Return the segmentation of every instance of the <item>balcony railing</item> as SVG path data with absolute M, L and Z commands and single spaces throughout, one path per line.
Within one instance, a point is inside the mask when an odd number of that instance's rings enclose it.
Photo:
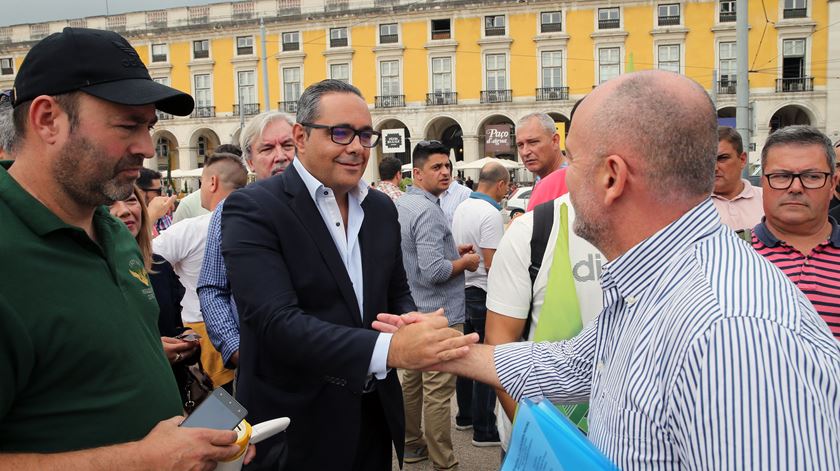
M 348 46 L 348 41 L 346 37 L 342 38 L 331 38 L 330 41 L 330 48 L 344 47 Z
M 325 11 L 341 11 L 349 9 L 350 4 L 349 0 L 326 0 L 324 5 Z
M 777 79 L 776 84 L 776 92 L 809 92 L 813 91 L 814 77 L 797 77 L 795 78 L 785 78 Z
M 618 29 L 620 26 L 620 19 L 598 19 L 598 28 L 602 30 L 605 29 Z
M 382 34 L 384 35 L 380 35 L 380 44 L 383 44 L 398 43 L 398 35 L 396 34 Z
M 674 16 L 658 16 L 658 26 L 668 26 L 679 25 L 680 21 L 680 15 Z
M 547 87 L 545 88 L 536 88 L 536 101 L 542 101 L 567 100 L 569 99 L 569 87 Z
M 481 90 L 480 101 L 482 103 L 493 103 L 512 102 L 512 90 L 509 89 L 505 90 Z
M 287 113 L 291 113 L 293 114 L 297 112 L 298 106 L 298 101 L 278 101 L 278 110 Z
M 807 15 L 807 8 L 787 8 L 783 10 L 783 18 L 787 19 L 798 18 L 805 18 Z
M 429 106 L 446 105 L 450 105 L 457 104 L 457 92 L 440 92 L 426 93 L 426 105 Z
M 561 32 L 562 30 L 562 23 L 557 22 L 555 23 L 542 23 L 541 26 L 541 32 L 545 33 L 552 32 Z
M 385 95 L 383 96 L 375 96 L 375 108 L 384 108 L 405 107 L 405 95 Z
M 487 26 L 485 29 L 485 36 L 504 36 L 505 32 L 505 27 L 503 26 Z
M 717 80 L 717 94 L 736 94 L 736 89 L 737 81 L 728 79 L 726 80 Z
M 191 117 L 196 118 L 208 118 L 215 117 L 215 106 L 198 106 L 194 108 Z
M 255 115 L 260 113 L 260 107 L 259 103 L 246 103 L 241 105 L 237 104 L 233 104 L 233 115 L 238 116 L 240 115 L 240 105 L 242 108 L 242 114 L 246 116 L 250 116 Z
M 156 111 L 156 113 L 158 120 L 169 120 L 173 119 L 173 115 L 171 114 L 160 111 Z
M 727 11 L 721 11 L 719 15 L 719 22 L 723 23 L 728 22 L 735 22 L 736 20 L 736 12 L 732 11 L 731 12 Z
M 284 52 L 291 51 L 297 51 L 301 48 L 299 42 L 285 42 L 283 43 L 282 44 L 282 49 Z

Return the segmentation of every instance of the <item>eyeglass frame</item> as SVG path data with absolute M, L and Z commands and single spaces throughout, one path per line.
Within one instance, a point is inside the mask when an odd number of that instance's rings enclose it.
M 369 148 L 375 148 L 381 139 L 381 132 L 370 129 L 356 129 L 348 125 L 339 125 L 331 126 L 314 123 L 299 122 L 300 126 L 316 129 L 324 129 L 328 130 L 332 142 L 341 145 L 348 145 L 352 143 L 354 139 L 359 138 L 359 142 L 362 147 Z M 340 129 L 349 130 L 353 132 L 352 136 L 348 142 L 340 142 L 335 140 L 334 129 Z M 365 145 L 362 141 L 360 132 L 367 132 L 371 133 L 371 140 L 370 145 Z
M 157 188 L 140 188 L 141 191 L 146 192 L 151 192 L 155 193 L 159 196 L 162 196 L 164 189 L 162 185 L 161 187 Z
M 826 184 L 833 173 L 829 172 L 810 172 L 792 173 L 773 173 L 765 174 L 764 177 L 766 178 L 771 189 L 778 190 L 787 190 L 792 186 L 795 179 L 799 179 L 800 184 L 803 189 L 808 189 L 813 190 L 823 188 Z M 823 176 L 823 181 L 821 185 L 813 187 L 807 186 L 802 178 L 803 175 L 814 175 L 818 174 Z M 788 186 L 780 187 L 773 186 L 771 178 L 776 176 L 787 176 L 789 179 Z

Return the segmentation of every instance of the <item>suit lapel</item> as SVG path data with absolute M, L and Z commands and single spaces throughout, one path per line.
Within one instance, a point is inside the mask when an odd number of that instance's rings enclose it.
M 363 306 L 364 311 L 363 324 L 366 325 L 370 324 L 378 313 L 371 311 L 368 307 L 368 303 L 376 297 L 370 292 L 374 287 L 374 279 L 376 274 L 377 264 L 374 258 L 374 248 L 376 243 L 375 218 L 373 212 L 368 212 L 366 205 L 370 198 L 366 198 L 361 205 L 365 215 L 359 234 L 359 245 L 361 253 L 362 262 L 364 299 Z M 382 286 L 376 286 L 375 289 L 382 289 Z
M 304 226 L 320 252 L 321 256 L 335 280 L 347 306 L 353 325 L 362 326 L 361 315 L 351 281 L 332 237 L 325 225 L 320 213 L 301 178 L 294 166 L 290 165 L 283 174 L 286 183 L 285 188 L 290 197 L 290 206 Z

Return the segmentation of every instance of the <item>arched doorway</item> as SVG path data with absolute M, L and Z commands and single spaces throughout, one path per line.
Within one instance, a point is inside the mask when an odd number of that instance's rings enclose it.
M 731 106 L 721 108 L 717 111 L 718 123 L 721 126 L 728 126 L 736 129 L 736 108 Z
M 178 159 L 179 151 L 177 139 L 170 131 L 159 131 L 153 137 L 155 148 L 156 169 L 166 176 L 167 172 L 178 168 Z
M 404 123 L 397 119 L 392 118 L 381 122 L 376 130 L 387 135 L 387 131 L 401 129 L 403 133 L 402 151 L 398 152 L 386 151 L 384 140 L 388 138 L 384 134 L 383 137 L 377 145 L 376 149 L 379 160 L 389 156 L 398 158 L 402 164 L 407 164 L 411 162 L 411 157 L 410 132 L 408 128 Z
M 516 161 L 517 157 L 514 139 L 514 123 L 509 117 L 502 115 L 491 115 L 481 122 L 478 129 L 479 143 L 479 158 L 488 157 L 502 158 Z
M 190 148 L 194 150 L 195 162 L 195 168 L 203 168 L 205 160 L 216 147 L 220 144 L 220 140 L 218 136 L 213 130 L 206 128 L 201 128 L 194 132 L 191 138 Z
M 570 119 L 561 113 L 557 112 L 547 112 L 548 115 L 553 119 L 557 126 L 558 130 L 562 128 L 563 132 L 561 136 L 560 148 L 565 150 L 565 140 L 569 133 Z
M 812 121 L 808 111 L 802 107 L 797 105 L 785 105 L 774 113 L 771 118 L 769 124 L 771 134 L 781 128 L 792 125 L 810 125 Z
M 459 123 L 451 117 L 444 116 L 434 118 L 428 123 L 424 134 L 426 139 L 438 140 L 451 149 L 453 153 L 456 162 L 464 160 L 463 132 Z

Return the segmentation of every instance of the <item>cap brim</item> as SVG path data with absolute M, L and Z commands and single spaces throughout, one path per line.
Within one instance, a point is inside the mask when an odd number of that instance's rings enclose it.
M 113 81 L 82 87 L 80 90 L 96 97 L 115 103 L 132 106 L 154 104 L 159 111 L 179 116 L 187 116 L 194 110 L 194 100 L 190 95 L 152 80 L 138 78 Z

